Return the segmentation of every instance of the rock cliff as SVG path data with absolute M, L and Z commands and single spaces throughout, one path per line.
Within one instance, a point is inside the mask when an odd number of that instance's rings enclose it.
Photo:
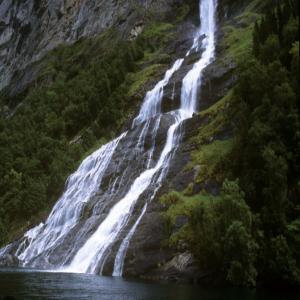
M 31 0 L 26 1 L 18 0 L 0 0 L 0 90 L 4 88 L 11 94 L 15 94 L 21 91 L 35 79 L 40 68 L 38 62 L 44 57 L 46 53 L 63 43 L 73 43 L 81 38 L 94 36 L 98 35 L 106 29 L 113 27 L 117 29 L 124 38 L 130 38 L 130 32 L 134 29 L 136 23 L 148 15 L 159 17 L 160 14 L 170 13 L 173 4 L 180 1 L 170 0 L 166 1 L 148 0 L 136 0 L 132 1 L 120 0 L 112 0 L 108 1 L 104 0 L 43 0 L 39 1 Z

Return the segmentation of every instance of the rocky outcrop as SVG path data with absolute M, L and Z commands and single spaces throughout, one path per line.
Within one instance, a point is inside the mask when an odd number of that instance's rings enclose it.
M 139 21 L 135 24 L 133 29 L 132 29 L 130 33 L 129 40 L 132 41 L 136 39 L 143 31 L 144 30 L 145 22 L 142 20 Z

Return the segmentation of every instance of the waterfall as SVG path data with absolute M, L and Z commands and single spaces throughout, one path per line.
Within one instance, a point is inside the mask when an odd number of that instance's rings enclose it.
M 200 60 L 196 63 L 194 65 L 192 69 L 184 78 L 182 83 L 181 100 L 181 106 L 179 110 L 173 113 L 176 115 L 176 121 L 170 128 L 168 132 L 167 141 L 166 145 L 162 153 L 161 158 L 163 161 L 163 168 L 168 168 L 170 157 L 164 154 L 165 151 L 170 151 L 176 146 L 180 139 L 181 132 L 177 130 L 182 122 L 187 119 L 192 117 L 197 108 L 197 97 L 201 83 L 202 71 L 211 63 L 214 58 L 215 52 L 215 22 L 216 0 L 202 0 L 200 3 L 200 17 L 201 25 L 195 36 L 192 48 L 187 52 L 186 57 L 195 49 L 198 51 L 200 47 L 200 38 L 204 36 L 202 43 L 203 48 L 205 49 Z M 146 204 L 141 214 L 123 241 L 116 256 L 113 274 L 115 276 L 122 276 L 123 266 L 127 248 L 130 240 L 132 237 L 147 208 L 147 204 Z M 152 112 L 151 109 L 146 110 L 146 102 L 149 106 L 147 96 L 140 114 L 137 119 L 140 119 L 141 117 L 146 115 L 145 111 Z M 171 70 L 182 65 L 184 59 L 178 59 L 175 63 Z M 162 172 L 162 174 L 157 181 L 160 183 L 166 173 Z M 153 192 L 152 199 L 155 195 L 156 191 Z
M 36 260 L 42 258 L 49 264 L 59 246 L 68 248 L 64 243 L 71 234 L 78 231 L 78 238 L 83 239 L 75 250 L 66 250 L 60 264 L 54 267 L 58 270 L 73 272 L 102 273 L 107 258 L 113 246 L 118 246 L 113 272 L 113 276 L 122 276 L 125 258 L 128 246 L 139 224 L 147 210 L 148 205 L 153 199 L 161 186 L 166 175 L 172 158 L 180 142 L 182 134 L 181 126 L 184 120 L 191 118 L 196 111 L 203 70 L 209 65 L 214 58 L 215 48 L 215 17 L 217 0 L 203 0 L 199 2 L 200 10 L 200 20 L 201 24 L 195 35 L 192 46 L 184 58 L 178 59 L 166 73 L 163 79 L 150 91 L 146 95 L 139 113 L 133 122 L 130 130 L 104 146 L 84 160 L 76 172 L 69 177 L 65 191 L 54 207 L 46 222 L 27 232 L 15 253 L 25 265 L 34 266 Z M 108 168 L 112 164 L 122 164 L 117 158 L 119 143 L 130 142 L 132 131 L 139 133 L 136 141 L 131 141 L 136 152 L 143 151 L 147 135 L 151 137 L 151 147 L 145 155 L 146 162 L 144 168 L 134 177 L 127 191 L 119 196 L 119 188 L 124 180 L 128 175 L 126 169 L 112 177 L 108 190 L 103 189 L 107 202 L 112 204 L 103 220 L 98 225 L 99 213 L 95 207 L 89 222 L 82 222 L 82 215 L 87 205 L 93 202 L 93 198 L 100 188 Z M 161 112 L 161 104 L 164 94 L 164 89 L 192 52 L 196 52 L 203 49 L 201 57 L 183 79 L 181 90 L 181 100 L 179 108 L 166 114 L 172 121 L 167 130 L 166 141 L 164 146 L 157 158 L 154 157 L 157 152 L 156 139 L 163 116 Z M 149 191 L 136 220 L 132 220 L 132 215 L 137 203 L 145 192 Z M 129 233 L 122 238 L 124 231 Z M 115 242 L 122 240 L 119 246 Z M 95 227 L 91 226 L 93 220 Z
M 105 145 L 84 160 L 76 172 L 69 177 L 67 187 L 64 193 L 53 209 L 46 222 L 28 231 L 25 235 L 29 240 L 29 244 L 25 250 L 21 251 L 23 247 L 24 243 L 20 245 L 16 253 L 18 256 L 25 264 L 35 257 L 43 253 L 45 253 L 65 236 L 79 221 L 84 206 L 96 191 L 101 183 L 102 177 L 120 140 L 127 134 L 123 133 L 120 137 Z

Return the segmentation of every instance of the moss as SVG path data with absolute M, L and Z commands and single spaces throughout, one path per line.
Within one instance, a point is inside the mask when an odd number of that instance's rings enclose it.
M 176 224 L 177 218 L 180 216 L 185 216 L 188 220 L 192 215 L 193 211 L 202 203 L 204 203 L 212 201 L 213 197 L 204 193 L 193 196 L 186 196 L 181 193 L 175 192 L 173 191 L 165 195 L 160 199 L 162 203 L 166 205 L 166 199 L 172 199 L 176 198 L 176 202 L 168 202 L 168 209 L 161 214 L 165 222 L 166 228 L 167 233 L 169 237 L 165 243 L 172 246 L 176 246 L 180 240 L 188 241 L 191 236 L 191 232 L 189 224 L 186 224 L 179 229 L 175 232 L 173 231 Z M 214 197 L 215 200 L 219 197 Z
M 156 63 L 163 64 L 167 64 L 171 62 L 171 57 L 170 55 L 163 52 L 162 53 L 162 49 L 157 49 L 159 50 L 152 52 L 154 51 L 146 50 L 144 53 L 144 58 L 139 61 L 138 63 L 141 67 L 145 65 L 146 63 L 147 65 L 154 64 L 158 64 Z
M 161 72 L 164 67 L 164 65 L 156 64 L 154 64 L 138 72 L 129 74 L 127 80 L 130 84 L 131 84 L 128 92 L 128 96 L 130 97 L 134 95 L 139 91 L 140 91 L 143 86 L 152 78 L 156 76 L 161 73 Z
M 230 90 L 225 96 L 213 105 L 204 111 L 200 112 L 201 120 L 202 118 L 201 126 L 198 132 L 195 136 L 191 138 L 191 143 L 196 145 L 200 145 L 209 143 L 214 137 L 216 135 L 222 130 L 223 130 L 228 121 L 226 112 L 229 106 L 229 103 L 232 97 L 232 91 Z
M 192 160 L 194 165 L 200 165 L 200 170 L 198 175 L 195 182 L 200 183 L 208 179 L 213 179 L 219 182 L 223 180 L 223 171 L 221 165 L 225 160 L 231 151 L 233 146 L 233 139 L 229 139 L 224 141 L 216 141 L 210 144 L 201 146 L 199 150 L 192 153 Z
M 174 25 L 170 23 L 158 22 L 152 22 L 154 23 L 150 23 L 145 29 L 143 33 L 143 36 L 146 38 L 160 37 L 165 36 L 167 32 L 170 32 L 173 28 L 174 30 Z
M 172 23 L 156 22 L 152 22 L 147 25 L 146 26 L 143 32 L 139 38 L 139 40 L 142 40 L 148 47 L 151 51 L 155 51 L 158 49 L 162 49 L 170 43 L 175 37 L 175 25 L 171 24 Z
M 202 117 L 209 116 L 215 116 L 221 114 L 219 113 L 223 113 L 227 106 L 228 106 L 231 99 L 233 95 L 233 91 L 231 90 L 229 91 L 228 91 L 226 95 L 218 101 L 216 103 L 205 110 L 201 111 L 200 114 Z
M 199 171 L 196 179 L 196 183 L 201 183 L 210 179 L 212 179 L 218 182 L 222 181 L 224 176 L 224 171 L 222 165 L 231 151 L 233 144 L 233 139 L 219 140 L 215 137 L 225 129 L 228 124 L 227 110 L 229 106 L 229 103 L 232 97 L 232 91 L 230 90 L 223 98 L 213 105 L 200 113 L 201 118 L 202 120 L 201 125 L 196 135 L 191 138 L 190 143 L 196 148 L 191 153 L 191 162 L 186 166 L 186 170 L 192 170 L 196 166 L 200 166 L 200 171 Z
M 249 55 L 249 54 L 251 50 L 252 38 L 252 33 L 253 27 L 251 24 L 249 27 L 243 28 L 237 28 L 231 25 L 228 25 L 223 28 L 225 36 L 223 42 L 222 40 L 221 47 L 222 47 L 226 50 L 227 56 L 235 60 L 237 60 L 243 56 L 245 55 Z

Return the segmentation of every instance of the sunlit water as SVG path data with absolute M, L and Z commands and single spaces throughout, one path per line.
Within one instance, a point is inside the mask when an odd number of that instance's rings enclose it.
M 120 278 L 104 277 L 86 274 L 79 274 L 49 273 L 27 269 L 0 269 L 0 299 L 10 296 L 16 299 L 28 300 L 35 299 L 52 299 L 75 300 L 79 299 L 114 300 L 232 300 L 296 300 L 298 296 L 290 293 L 274 291 L 241 289 L 237 288 L 202 288 L 197 286 L 174 284 L 157 284 L 142 282 L 127 281 Z

